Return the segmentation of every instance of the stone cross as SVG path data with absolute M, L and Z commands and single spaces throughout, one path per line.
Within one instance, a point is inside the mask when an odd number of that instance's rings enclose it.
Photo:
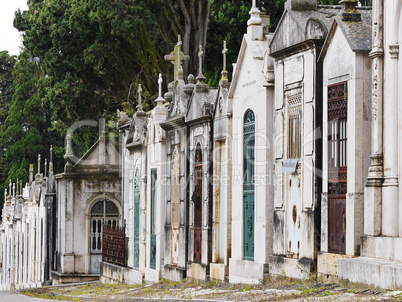
M 252 8 L 255 8 L 256 6 L 256 0 L 252 0 Z
M 163 82 L 162 75 L 163 74 L 159 73 L 158 86 L 159 84 L 159 94 L 158 98 L 162 98 L 162 84 Z
M 204 62 L 202 62 L 204 54 L 203 48 L 201 44 L 199 47 L 198 58 L 199 56 L 199 75 L 202 75 L 202 63 Z
M 180 35 L 178 35 L 178 42 L 175 47 L 173 52 L 169 55 L 165 55 L 164 59 L 170 61 L 171 61 L 174 66 L 174 80 L 178 80 L 182 67 L 181 65 L 184 60 L 188 61 L 191 58 L 187 55 L 184 55 L 181 50 L 181 47 L 182 43 Z
M 226 54 L 228 51 L 228 49 L 226 47 L 226 41 L 224 41 L 224 46 L 222 51 L 223 57 L 223 70 L 226 70 Z
M 142 110 L 142 96 L 141 94 L 143 90 L 142 91 L 142 86 L 140 83 L 138 86 L 138 91 L 137 89 L 138 95 L 138 104 L 137 108 L 140 110 Z

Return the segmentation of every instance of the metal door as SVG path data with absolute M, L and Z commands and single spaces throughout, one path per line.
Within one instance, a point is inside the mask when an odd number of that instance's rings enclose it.
M 194 205 L 194 257 L 193 261 L 200 263 L 202 259 L 202 212 L 203 196 L 202 192 L 203 184 L 202 161 L 202 152 L 200 144 L 197 144 L 195 155 L 194 178 L 194 192 L 192 198 Z
M 300 250 L 300 233 L 301 223 L 300 219 L 301 207 L 301 186 L 300 169 L 302 149 L 302 145 L 303 143 L 301 134 L 302 124 L 302 95 L 298 89 L 296 90 L 290 91 L 286 97 L 287 103 L 287 132 L 288 136 L 287 143 L 287 159 L 295 160 L 295 170 L 291 173 L 287 174 L 286 193 L 286 233 L 287 237 L 286 244 L 286 256 L 292 258 L 299 258 Z M 313 121 L 305 121 L 309 123 Z
M 156 212 L 155 201 L 156 195 L 155 197 L 156 189 L 157 169 L 151 169 L 151 217 L 150 226 L 151 230 L 150 239 L 150 267 L 153 269 L 157 268 L 156 267 Z
M 328 242 L 328 248 L 330 252 L 337 253 L 345 253 L 346 245 L 346 204 L 347 182 L 347 82 L 336 84 L 328 87 L 328 204 L 328 231 L 329 235 Z
M 300 175 L 297 171 L 296 173 L 289 174 L 288 178 L 287 219 L 287 257 L 294 258 L 299 258 L 300 242 L 300 214 L 301 210 L 300 201 L 301 192 L 300 187 Z
M 137 269 L 139 268 L 139 245 L 140 219 L 140 184 L 139 173 L 138 168 L 135 173 L 134 184 L 134 268 Z
M 254 211 L 255 207 L 255 202 L 254 198 L 255 194 L 254 179 L 255 144 L 255 117 L 253 111 L 249 110 L 245 114 L 243 145 L 243 241 L 243 256 L 245 260 L 254 260 L 254 233 L 255 215 Z

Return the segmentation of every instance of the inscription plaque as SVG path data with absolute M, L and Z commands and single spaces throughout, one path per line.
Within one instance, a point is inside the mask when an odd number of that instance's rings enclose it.
M 285 61 L 284 68 L 284 79 L 285 85 L 294 83 L 303 80 L 304 61 L 302 56 L 298 56 L 300 57 L 293 58 L 287 61 Z

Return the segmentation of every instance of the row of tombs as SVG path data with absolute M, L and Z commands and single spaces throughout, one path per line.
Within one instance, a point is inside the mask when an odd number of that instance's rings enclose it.
M 180 38 L 173 52 L 165 57 L 174 64 L 174 81 L 168 84 L 168 91 L 162 96 L 163 78 L 159 77 L 159 93 L 155 108 L 148 112 L 143 112 L 140 84 L 138 88 L 138 108 L 132 118 L 119 111 L 120 149 L 106 130 L 105 116 L 99 120 L 99 139 L 82 158 L 75 158 L 70 133 L 66 137 L 66 165 L 63 173 L 54 175 L 50 160 L 48 172 L 33 174 L 24 189 L 20 183 L 6 191 L 0 232 L 1 248 L 1 287 L 5 289 L 94 280 L 131 283 L 158 282 L 161 278 L 177 281 L 185 279 L 228 281 L 234 283 L 257 283 L 271 275 L 306 278 L 316 274 L 321 280 L 332 282 L 359 283 L 382 288 L 402 287 L 402 193 L 398 184 L 402 165 L 402 143 L 402 115 L 398 115 L 398 57 L 398 27 L 402 1 L 375 1 L 372 7 L 357 7 L 357 1 L 342 1 L 341 6 L 323 6 L 312 0 L 287 0 L 283 15 L 275 32 L 269 32 L 269 17 L 254 4 L 230 83 L 226 69 L 226 47 L 222 50 L 224 63 L 219 88 L 209 88 L 202 73 L 203 51 L 199 51 L 199 69 L 197 77 L 183 74 L 182 62 L 190 58 L 182 52 Z

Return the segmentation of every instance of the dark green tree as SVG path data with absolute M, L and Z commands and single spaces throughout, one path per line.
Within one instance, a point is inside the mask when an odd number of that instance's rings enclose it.
M 44 92 L 44 74 L 35 60 L 31 60 L 23 54 L 21 54 L 18 61 L 15 65 L 13 73 L 13 78 L 14 92 L 12 98 L 12 102 L 5 122 L 1 129 L 0 136 L 0 142 L 4 149 L 4 160 L 6 164 L 7 178 L 3 180 L 3 184 L 7 185 L 10 179 L 14 182 L 18 179 L 25 183 L 28 179 L 29 164 L 37 164 L 37 155 L 41 154 L 43 159 L 49 159 L 50 154 L 50 145 L 55 144 L 56 155 L 60 155 L 62 141 L 59 134 L 52 129 L 51 117 L 50 111 L 42 101 L 42 96 Z
M 9 108 L 10 107 L 13 91 L 12 71 L 13 71 L 16 60 L 16 56 L 9 55 L 8 51 L 1 51 L 0 54 L 0 125 L 3 125 Z

